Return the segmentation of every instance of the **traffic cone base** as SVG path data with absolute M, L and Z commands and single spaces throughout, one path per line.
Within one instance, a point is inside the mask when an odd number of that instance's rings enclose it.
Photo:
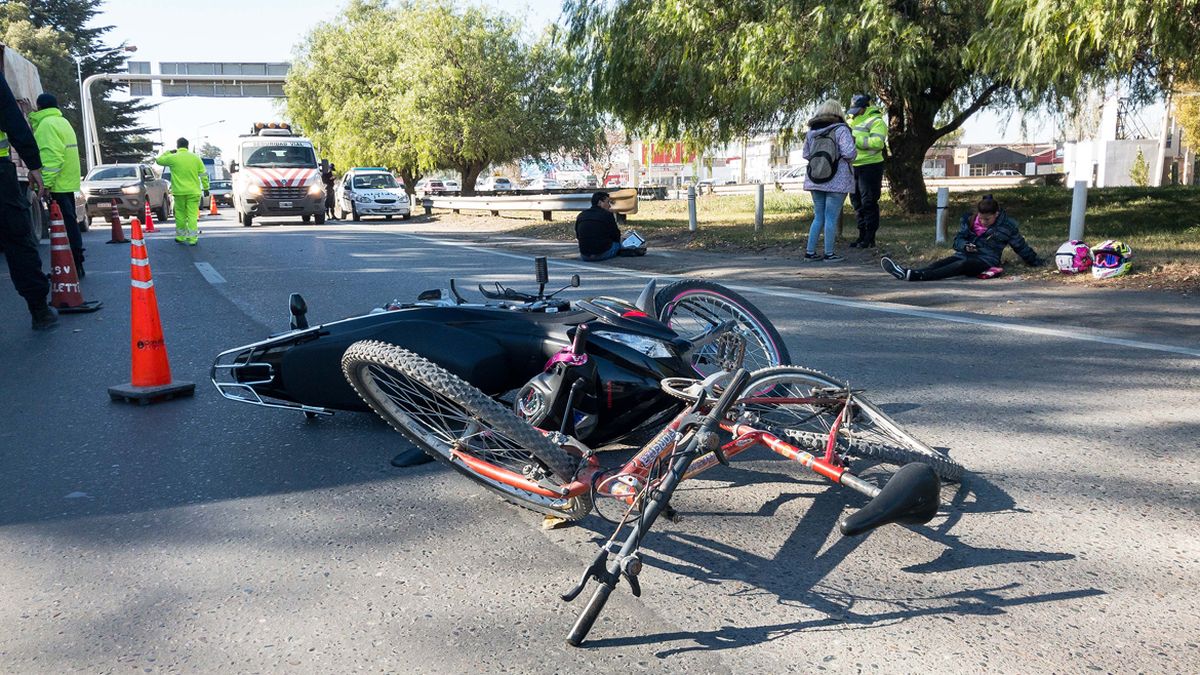
M 108 392 L 112 401 L 135 403 L 143 405 L 194 395 L 195 384 L 190 382 L 177 381 L 163 385 L 143 387 L 134 385 L 130 383 L 109 387 Z
M 131 220 L 131 338 L 132 375 L 130 382 L 107 388 L 111 400 L 133 402 L 143 405 L 194 394 L 195 383 L 172 380 L 144 236 L 138 219 Z
M 95 311 L 103 307 L 100 301 L 84 301 L 71 249 L 66 232 L 62 213 L 57 203 L 51 203 L 50 210 L 51 228 L 51 273 L 50 277 L 51 297 L 49 304 L 61 313 L 86 313 Z

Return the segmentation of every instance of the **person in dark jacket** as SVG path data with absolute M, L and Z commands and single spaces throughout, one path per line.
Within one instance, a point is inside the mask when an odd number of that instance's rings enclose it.
M 42 163 L 39 149 L 33 134 L 2 72 L 0 72 L 0 250 L 5 255 L 13 285 L 26 302 L 32 318 L 33 330 L 43 330 L 57 325 L 57 314 L 48 304 L 49 280 L 42 271 L 42 264 L 32 232 L 29 201 L 18 183 L 15 165 L 10 156 L 12 148 L 17 151 L 28 170 L 28 180 L 35 194 L 40 194 L 44 186 L 41 174 Z
M 926 267 L 918 269 L 905 268 L 886 256 L 880 260 L 882 268 L 897 279 L 911 281 L 923 281 L 943 279 L 955 276 L 978 276 L 1000 266 L 1004 250 L 1010 246 L 1027 265 L 1036 267 L 1044 264 L 1020 233 L 1018 223 L 1007 215 L 991 195 L 985 195 L 977 204 L 976 213 L 963 214 L 954 244 L 955 254 L 937 261 Z
M 335 174 L 336 168 L 334 164 L 329 163 L 327 170 L 322 173 L 322 179 L 325 189 L 325 206 L 328 218 L 332 220 L 338 220 L 335 216 Z
M 609 193 L 600 191 L 593 194 L 591 198 L 591 207 L 580 212 L 576 218 L 575 231 L 581 258 L 585 261 L 600 261 L 609 259 L 623 253 L 620 233 L 612 207 L 612 201 Z

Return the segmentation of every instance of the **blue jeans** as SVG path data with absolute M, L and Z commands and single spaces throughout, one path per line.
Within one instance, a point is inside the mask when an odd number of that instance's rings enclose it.
M 581 259 L 585 261 L 601 261 L 613 258 L 618 255 L 619 251 L 621 250 L 621 246 L 619 242 L 614 242 L 608 251 L 598 254 L 585 256 L 581 254 Z
M 810 228 L 806 249 L 808 254 L 815 254 L 817 239 L 824 225 L 824 253 L 831 256 L 834 252 L 834 242 L 836 237 L 837 227 L 845 200 L 846 193 L 811 191 L 814 209 L 814 219 Z

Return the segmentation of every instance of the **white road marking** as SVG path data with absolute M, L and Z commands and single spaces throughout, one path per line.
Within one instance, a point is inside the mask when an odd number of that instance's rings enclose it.
M 195 262 L 195 266 L 204 278 L 211 284 L 221 284 L 226 283 L 225 278 L 217 272 L 210 263 L 204 262 Z
M 744 293 L 760 294 L 803 301 L 947 322 L 975 325 L 1001 330 L 1020 332 L 1077 341 L 1089 342 L 1183 355 L 1200 358 L 1200 349 L 1190 348 L 1111 336 L 1081 327 L 1066 329 L 1010 322 L 966 313 L 955 314 L 930 310 L 902 304 L 850 299 L 819 293 L 770 286 L 756 287 L 718 281 L 729 288 Z M 467 243 L 432 239 L 422 235 L 395 232 L 396 235 L 497 256 L 530 261 L 532 256 L 495 250 Z M 634 278 L 646 277 L 646 272 L 611 268 L 604 265 L 550 259 L 549 264 L 560 267 Z M 655 275 L 665 279 L 680 279 L 681 277 L 670 275 Z

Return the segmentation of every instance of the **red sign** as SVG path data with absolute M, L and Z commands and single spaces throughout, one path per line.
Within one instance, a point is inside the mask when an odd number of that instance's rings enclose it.
M 683 142 L 662 144 L 642 143 L 642 164 L 681 164 L 694 162 L 696 156 L 694 152 L 685 155 Z

